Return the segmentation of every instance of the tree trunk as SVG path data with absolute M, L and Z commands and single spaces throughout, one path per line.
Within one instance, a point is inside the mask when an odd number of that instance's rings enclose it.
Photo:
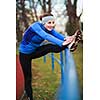
M 78 29 L 80 29 L 80 25 L 79 21 L 80 19 L 77 15 L 77 0 L 74 0 L 74 3 L 72 4 L 71 0 L 67 0 L 66 5 L 67 13 L 68 17 L 68 21 L 66 25 L 66 30 L 69 35 L 75 34 L 73 33 Z
M 45 1 L 47 0 L 43 0 L 41 3 L 41 0 L 38 0 L 38 1 L 40 4 L 42 8 L 43 13 L 51 13 L 51 0 Z M 47 7 L 48 5 L 48 9 Z
M 26 29 L 28 26 L 27 18 L 25 12 L 25 0 L 21 0 L 21 3 L 20 1 L 22 8 L 22 20 L 24 23 Z
M 51 13 L 51 0 L 48 0 L 48 13 Z

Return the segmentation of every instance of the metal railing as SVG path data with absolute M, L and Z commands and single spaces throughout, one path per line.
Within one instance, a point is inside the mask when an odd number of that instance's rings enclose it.
M 55 60 L 60 66 L 61 72 L 61 83 L 58 89 L 56 96 L 56 100 L 80 100 L 80 94 L 79 85 L 77 73 L 75 64 L 72 53 L 70 51 L 67 47 L 64 51 L 60 52 L 60 59 L 59 59 L 53 55 L 55 54 L 53 53 L 51 53 L 47 56 L 51 57 L 52 66 L 52 70 L 54 70 L 55 65 L 54 64 Z M 46 56 L 48 55 L 44 56 L 44 61 L 46 64 Z

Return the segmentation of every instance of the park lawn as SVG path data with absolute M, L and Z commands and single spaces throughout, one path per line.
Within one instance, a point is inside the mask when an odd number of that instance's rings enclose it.
M 33 95 L 36 100 L 54 100 L 55 94 L 60 83 L 60 66 L 56 61 L 55 63 L 55 67 L 54 72 L 52 71 L 51 58 L 47 57 L 46 63 L 43 62 L 43 57 L 40 58 L 32 60 L 32 64 L 33 64 L 32 66 L 33 80 L 32 84 L 33 88 Z M 73 55 L 75 60 L 78 76 L 80 85 L 81 97 L 83 94 L 83 49 L 81 44 L 80 43 L 76 51 L 74 53 L 73 51 Z M 55 54 L 55 56 L 59 58 L 58 54 Z
M 77 50 L 74 52 L 73 53 L 74 61 L 75 59 L 76 68 L 79 80 L 80 90 L 81 96 L 83 99 L 83 45 L 81 44 L 79 44 Z
M 49 57 L 47 57 L 47 60 L 45 64 L 43 61 L 43 57 L 42 57 L 34 60 L 33 61 L 33 65 L 32 69 L 33 77 L 33 85 L 32 83 L 33 87 L 33 95 L 36 100 L 54 100 L 54 96 L 57 89 L 59 85 L 60 81 L 60 67 L 55 61 L 55 66 L 56 66 L 53 72 L 51 66 L 51 61 Z

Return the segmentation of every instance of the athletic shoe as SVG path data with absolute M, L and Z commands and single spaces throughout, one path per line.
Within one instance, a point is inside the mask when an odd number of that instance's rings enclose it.
M 69 48 L 71 52 L 75 51 L 77 48 L 79 42 L 82 41 L 82 32 L 79 30 L 77 30 L 73 36 L 75 36 L 75 38 L 73 42 L 69 44 L 68 48 Z

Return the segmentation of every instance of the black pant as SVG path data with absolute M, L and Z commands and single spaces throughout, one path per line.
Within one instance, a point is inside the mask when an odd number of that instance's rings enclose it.
M 31 60 L 37 58 L 41 57 L 42 56 L 46 55 L 46 54 L 51 52 L 58 53 L 65 49 L 67 46 L 59 47 L 58 45 L 50 44 L 45 44 L 47 45 L 43 45 L 37 48 L 36 51 L 30 54 L 24 54 L 20 52 L 19 55 L 20 61 L 24 75 L 25 83 L 25 90 L 28 97 L 30 97 L 30 100 L 33 100 L 32 93 L 32 85 L 31 87 L 32 80 L 31 65 Z

